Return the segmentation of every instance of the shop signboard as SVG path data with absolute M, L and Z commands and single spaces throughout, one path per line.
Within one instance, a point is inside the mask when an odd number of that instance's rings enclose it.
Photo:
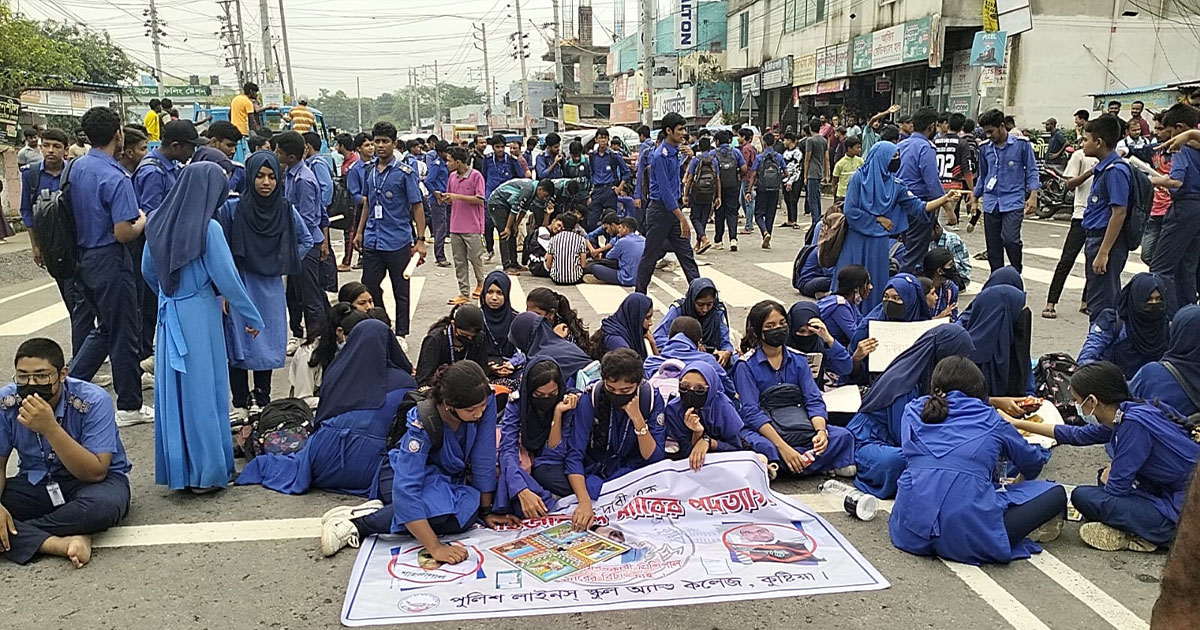
M 0 144 L 4 144 L 12 146 L 16 146 L 20 143 L 18 139 L 18 117 L 21 106 L 20 100 L 16 98 L 4 96 L 0 96 Z
M 793 84 L 798 86 L 811 84 L 817 82 L 817 54 L 810 54 L 793 58 Z
M 692 118 L 696 116 L 696 91 L 694 87 L 688 87 L 672 90 L 655 90 L 653 104 L 653 118 L 660 121 L 667 113 L 672 112 L 678 113 L 686 118 Z
M 761 85 L 762 89 L 774 89 L 782 87 L 791 86 L 792 82 L 792 58 L 790 55 L 785 57 L 770 60 L 763 64 L 761 68 Z
M 861 73 L 876 69 L 925 60 L 933 61 L 933 38 L 934 24 L 932 16 L 900 24 L 854 38 L 847 49 L 850 71 L 854 73 Z
M 851 72 L 858 73 L 869 71 L 873 66 L 873 60 L 872 56 L 873 46 L 873 34 L 870 33 L 853 38 L 851 45 Z
M 984 66 L 997 67 L 1005 65 L 1005 56 L 1006 34 L 1003 30 L 995 32 L 976 32 L 970 54 L 970 66 Z

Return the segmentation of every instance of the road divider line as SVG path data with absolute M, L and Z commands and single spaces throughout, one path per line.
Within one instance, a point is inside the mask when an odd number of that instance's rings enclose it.
M 514 276 L 510 276 L 511 285 L 509 293 L 509 300 L 512 302 L 508 306 L 519 313 L 526 310 L 527 297 L 518 277 Z
M 1050 630 L 1048 626 L 1037 617 L 1010 593 L 978 567 L 941 560 L 942 562 L 974 592 L 1002 617 L 1016 630 Z
M 56 282 L 50 282 L 39 286 L 34 287 L 10 296 L 0 298 L 0 304 L 6 303 L 44 290 L 56 286 Z
M 1028 559 L 1031 564 L 1095 612 L 1110 625 L 1119 630 L 1148 630 L 1149 624 L 1144 620 L 1079 573 L 1048 552 L 1035 554 Z
M 68 318 L 69 314 L 65 306 L 61 301 L 54 304 L 40 309 L 33 312 L 11 320 L 0 325 L 0 336 L 28 336 L 35 332 Z
M 261 541 L 266 540 L 319 539 L 321 528 L 320 517 L 309 518 L 277 519 L 246 521 L 232 521 L 116 527 L 94 537 L 93 547 L 123 547 Z

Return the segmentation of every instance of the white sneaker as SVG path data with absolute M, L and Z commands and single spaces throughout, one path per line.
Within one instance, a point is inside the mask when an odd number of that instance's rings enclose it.
M 323 525 L 334 519 L 340 519 L 351 520 L 371 514 L 383 508 L 384 504 L 379 500 L 371 500 L 356 506 L 341 506 L 335 507 L 329 510 L 320 518 Z
M 153 355 L 151 356 L 147 358 L 142 360 L 139 364 L 139 366 L 144 373 L 154 374 L 155 359 Z
M 289 337 L 286 346 L 286 356 L 293 356 L 301 344 L 302 340 L 298 338 L 294 337 Z
M 91 380 L 92 383 L 100 387 L 108 387 L 112 385 L 113 381 L 111 375 L 95 375 Z
M 355 525 L 347 518 L 334 518 L 322 524 L 321 539 L 321 552 L 326 557 L 332 556 L 346 546 L 356 548 L 360 546 L 359 534 Z
M 245 408 L 238 408 L 236 407 L 231 409 L 229 416 L 231 428 L 239 428 L 247 423 L 249 416 L 249 410 Z
M 713 249 L 718 250 L 723 250 L 724 246 L 722 242 L 720 241 L 716 241 L 713 246 Z
M 155 379 L 153 373 L 144 372 L 141 376 L 141 388 L 144 390 L 152 389 L 155 383 Z
M 485 251 L 482 258 L 483 262 L 488 263 L 492 263 L 495 258 L 495 253 L 492 251 Z
M 736 239 L 732 239 L 730 242 L 730 246 L 729 251 L 733 252 L 737 252 L 738 250 L 738 244 Z
M 116 413 L 116 423 L 119 428 L 127 427 L 154 422 L 154 411 L 153 407 L 143 405 L 140 410 L 118 410 Z

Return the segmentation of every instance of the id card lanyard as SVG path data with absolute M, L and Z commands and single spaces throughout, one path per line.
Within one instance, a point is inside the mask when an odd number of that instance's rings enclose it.
M 390 164 L 383 174 L 382 183 L 379 182 L 379 172 L 377 168 L 372 170 L 372 184 L 375 190 L 376 197 L 373 212 L 373 218 L 379 220 L 383 218 L 383 206 L 382 202 L 383 194 L 383 189 L 386 185 L 392 170 Z
M 65 504 L 65 498 L 58 482 L 53 479 L 51 475 L 52 469 L 51 462 L 58 459 L 52 450 L 48 452 L 41 434 L 37 434 L 37 438 L 46 471 L 46 476 L 49 480 L 46 486 L 46 489 L 53 507 L 59 507 Z M 61 427 L 62 424 L 61 419 L 56 416 L 56 419 Z

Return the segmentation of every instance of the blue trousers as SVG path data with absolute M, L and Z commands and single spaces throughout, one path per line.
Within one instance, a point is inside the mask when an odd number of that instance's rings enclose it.
M 812 217 L 812 225 L 816 225 L 821 222 L 822 214 L 821 184 L 819 179 L 810 178 L 806 179 L 805 206 L 806 212 Z
M 1112 495 L 1100 486 L 1079 486 L 1072 492 L 1071 502 L 1085 519 L 1102 523 L 1123 531 L 1137 535 L 1154 544 L 1161 545 L 1170 543 L 1174 536 L 1176 524 L 1163 516 L 1149 499 L 1138 495 L 1118 496 Z
M 854 461 L 855 441 L 853 435 L 843 427 L 827 424 L 828 440 L 827 450 L 817 457 L 814 462 L 803 470 L 802 475 L 814 474 L 853 465 Z M 765 456 L 772 462 L 780 463 L 782 458 L 777 447 L 769 440 L 753 429 L 746 427 L 741 433 L 742 440 L 753 450 Z M 810 444 L 790 444 L 793 448 L 802 453 L 812 448 Z
M 1152 217 L 1145 222 L 1141 248 L 1140 259 L 1145 265 L 1150 265 L 1153 259 L 1153 255 L 1157 241 L 1159 237 L 1165 217 L 1162 216 L 1158 217 Z
M 1099 275 L 1093 271 L 1093 262 L 1103 242 L 1102 230 L 1090 230 L 1084 243 L 1086 282 L 1084 294 L 1090 315 L 1089 321 L 1094 320 L 1101 311 L 1110 308 L 1115 309 L 1121 288 L 1121 275 L 1128 257 L 1128 251 L 1124 235 L 1119 235 L 1110 251 L 1105 274 Z
M 755 202 L 754 215 L 754 219 L 760 231 L 765 234 L 771 234 L 773 230 L 773 226 L 777 211 L 780 191 L 768 191 L 759 189 L 757 192 L 757 198 Z
M 367 286 L 376 306 L 384 307 L 382 283 L 385 274 L 389 277 L 395 297 L 397 312 L 393 314 L 396 334 L 403 337 L 409 335 L 410 321 L 410 281 L 402 276 L 410 258 L 413 249 L 409 246 L 397 251 L 364 250 L 361 260 L 363 268 L 362 283 Z
M 1054 485 L 1043 493 L 1024 503 L 1010 505 L 1005 511 L 1003 519 L 1010 543 L 1014 547 L 1039 527 L 1057 516 L 1065 514 L 1066 498 L 1065 488 L 1060 485 Z
M 78 355 L 87 337 L 95 328 L 95 315 L 84 299 L 80 280 L 77 276 L 66 280 L 60 279 L 56 281 L 61 296 L 69 314 L 71 329 L 72 355 Z
M 604 259 L 602 260 L 590 262 L 585 269 L 585 273 L 590 274 L 605 284 L 624 286 L 619 280 L 619 268 L 615 259 Z
M 1197 303 L 1197 269 L 1200 264 L 1200 198 L 1177 197 L 1164 218 L 1160 232 L 1153 246 L 1154 252 L 1150 265 L 1150 271 L 1161 275 L 1167 282 L 1172 297 L 1166 300 L 1169 315 L 1183 306 Z
M 908 229 L 904 233 L 904 256 L 900 262 L 900 271 L 917 275 L 923 266 L 923 260 L 928 250 L 932 238 L 931 234 L 932 230 L 930 220 L 927 215 L 925 217 L 915 218 L 910 216 Z
M 804 282 L 799 290 L 802 295 L 815 298 L 817 293 L 829 293 L 833 278 L 831 277 L 820 277 Z
M 376 534 L 390 534 L 392 520 L 394 514 L 392 496 L 394 473 L 389 461 L 384 457 L 377 487 L 378 499 L 385 505 L 380 510 L 352 521 L 359 533 L 361 539 Z M 435 534 L 440 536 L 460 533 L 472 527 L 477 519 L 477 514 L 464 523 L 459 523 L 454 513 L 429 518 L 428 522 Z
M 755 224 L 754 220 L 755 212 L 755 200 L 753 195 L 753 191 L 749 188 L 749 182 L 744 180 L 741 184 L 739 198 L 742 209 L 745 215 L 745 229 L 748 231 L 752 230 Z M 752 195 L 748 202 L 744 197 L 749 193 Z
M 52 536 L 90 535 L 103 531 L 117 524 L 127 514 L 130 504 L 130 491 L 128 478 L 123 474 L 110 472 L 104 480 L 96 483 L 86 483 L 73 478 L 58 480 L 66 504 L 56 507 L 52 504 L 46 487 L 49 480 L 44 479 L 37 485 L 30 484 L 26 475 L 8 478 L 0 501 L 12 516 L 17 533 L 9 535 L 10 549 L 7 553 L 0 551 L 0 555 L 18 564 L 24 564 L 32 560 L 45 540 Z
M 713 207 L 711 201 L 706 204 L 693 201 L 690 211 L 690 219 L 693 230 L 693 238 L 698 244 L 705 236 L 705 232 L 707 224 L 711 216 Z
M 433 250 L 436 262 L 443 262 L 447 260 L 445 252 L 445 242 L 449 235 L 449 205 L 431 202 L 427 205 L 433 238 Z
M 1001 212 L 984 212 L 984 225 L 986 248 L 989 265 L 992 272 L 1004 267 L 1004 261 L 1006 252 L 1010 263 L 1019 273 L 1022 268 L 1022 249 L 1021 230 L 1023 218 L 1023 210 L 1012 210 Z
M 645 212 L 645 227 L 641 230 L 646 240 L 644 252 L 639 264 L 635 291 L 645 294 L 658 261 L 668 252 L 675 252 L 688 284 L 700 276 L 691 245 L 682 235 L 679 223 L 673 212 L 667 210 L 661 201 L 652 200 Z
M 723 241 L 724 234 L 727 228 L 731 241 L 736 240 L 737 236 L 739 200 L 739 187 L 735 187 L 727 189 L 722 188 L 722 204 L 715 209 L 715 241 L 719 243 Z
M 903 456 L 901 448 L 880 443 L 860 444 L 855 453 L 855 462 L 858 470 L 854 485 L 860 490 L 884 499 L 891 499 L 896 497 L 898 480 L 906 467 L 906 461 Z
M 78 278 L 87 307 L 97 316 L 99 324 L 87 337 L 79 351 L 72 359 L 69 372 L 72 377 L 91 381 L 107 356 L 111 361 L 113 387 L 117 397 L 117 410 L 139 410 L 143 405 L 139 361 L 139 350 L 141 319 L 139 309 L 130 307 L 138 304 L 138 291 L 132 266 L 132 257 L 124 244 L 115 243 L 102 247 L 79 250 Z
M 133 265 L 135 284 L 138 288 L 138 308 L 141 324 L 139 339 L 139 359 L 144 359 L 153 355 L 153 343 L 157 323 L 158 295 L 144 280 L 141 271 L 142 258 L 145 246 L 145 238 L 143 234 L 127 245 L 129 247 Z
M 325 295 L 323 263 L 320 259 L 320 244 L 315 244 L 305 255 L 301 262 L 301 272 L 287 276 L 286 298 L 293 337 L 301 338 L 319 332 L 322 328 L 328 307 L 328 300 Z
M 587 213 L 585 220 L 585 228 L 590 232 L 600 225 L 603 214 L 605 210 L 616 210 L 618 205 L 615 193 L 611 184 L 607 185 L 597 185 L 592 191 Z

